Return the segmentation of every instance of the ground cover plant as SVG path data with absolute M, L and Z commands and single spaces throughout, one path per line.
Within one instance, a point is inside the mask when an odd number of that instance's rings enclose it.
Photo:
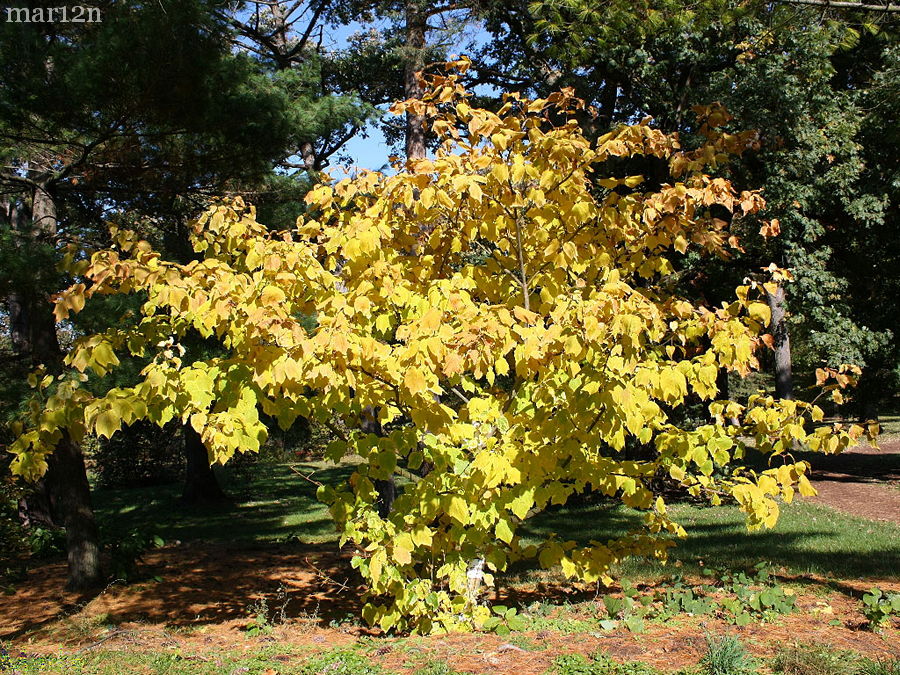
M 44 657 L 19 650 L 0 648 L 0 665 L 9 671 L 29 675 L 33 673 L 90 673 L 108 675 L 118 672 L 150 672 L 162 675 L 210 674 L 226 672 L 259 675 L 324 675 L 331 672 L 346 675 L 451 675 L 475 672 L 469 663 L 421 654 L 398 665 L 390 650 L 411 654 L 418 651 L 416 646 L 397 640 L 388 651 L 362 640 L 351 645 L 313 650 L 282 645 L 256 647 L 251 654 L 244 650 L 214 650 L 203 653 L 174 651 L 129 652 L 105 650 L 73 656 Z M 607 649 L 599 648 L 586 653 L 564 650 L 556 655 L 545 655 L 537 669 L 533 668 L 529 659 L 539 652 L 520 648 L 516 655 L 528 671 L 547 675 L 661 675 L 666 672 L 681 675 L 750 675 L 767 672 L 789 675 L 892 675 L 897 672 L 898 659 L 866 657 L 853 650 L 838 650 L 821 643 L 803 643 L 784 646 L 773 655 L 763 658 L 751 656 L 742 640 L 731 634 L 707 634 L 701 644 L 698 657 L 677 667 L 666 667 L 639 660 L 617 657 Z M 488 667 L 489 672 L 517 672 L 511 662 L 506 668 Z

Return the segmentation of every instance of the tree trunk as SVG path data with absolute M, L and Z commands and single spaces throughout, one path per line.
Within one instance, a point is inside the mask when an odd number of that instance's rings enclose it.
M 53 519 L 66 529 L 68 564 L 68 587 L 73 590 L 87 590 L 100 584 L 104 579 L 101 571 L 99 534 L 94 517 L 84 459 L 78 445 L 65 434 L 49 459 L 45 478 Z M 50 373 L 61 373 L 63 356 L 57 337 L 55 319 L 49 297 L 40 284 L 21 280 L 13 280 L 14 289 L 6 300 L 10 316 L 10 335 L 14 352 L 32 368 L 43 364 Z M 20 210 L 10 211 L 10 222 L 25 246 L 39 242 L 52 243 L 57 233 L 57 210 L 53 199 L 45 185 L 33 191 L 30 228 Z
M 404 84 L 404 93 L 407 99 L 421 97 L 424 92 L 418 78 L 424 66 L 424 54 L 426 42 L 427 15 L 420 0 L 407 0 L 405 7 L 406 39 L 405 43 Z M 405 152 L 407 161 L 422 159 L 426 156 L 426 132 L 424 115 L 418 114 L 408 111 L 406 115 L 405 144 Z
M 852 402 L 859 422 L 878 421 L 880 407 L 893 396 L 891 369 L 883 359 L 876 357 L 867 360 L 867 364 L 863 371 L 853 392 Z
M 19 499 L 17 507 L 19 521 L 26 528 L 39 527 L 53 529 L 63 525 L 56 521 L 51 506 L 51 497 L 46 475 L 27 488 L 26 495 Z
M 789 335 L 784 305 L 785 299 L 785 292 L 782 285 L 778 284 L 776 292 L 772 294 L 767 294 L 768 303 L 771 311 L 771 320 L 770 327 L 774 340 L 775 364 L 775 391 L 778 398 L 793 399 L 793 385 L 791 367 L 791 356 Z
M 207 450 L 200 436 L 190 425 L 186 424 L 183 428 L 184 442 L 184 453 L 186 461 L 186 471 L 184 488 L 179 501 L 183 504 L 192 506 L 201 505 L 220 504 L 228 501 L 228 497 L 222 490 L 211 467 Z
M 78 445 L 65 434 L 50 458 L 48 476 L 53 510 L 65 529 L 66 537 L 68 568 L 68 590 L 83 591 L 98 587 L 104 580 L 101 572 L 99 534 L 92 508 L 90 493 L 83 456 Z
M 716 386 L 718 391 L 717 400 L 731 400 L 730 392 L 729 373 L 727 369 L 723 367 L 718 369 L 716 381 Z M 726 420 L 726 424 L 732 426 L 740 426 L 739 418 L 731 417 Z
M 300 145 L 300 151 L 304 166 L 306 170 L 310 175 L 319 170 L 318 169 L 318 161 L 313 143 L 306 141 Z
M 378 513 L 381 518 L 387 518 L 391 511 L 396 497 L 396 486 L 393 475 L 386 479 L 375 479 L 374 485 L 379 495 L 377 505 Z M 377 418 L 377 409 L 371 406 L 367 406 L 363 410 L 360 421 L 360 429 L 365 433 L 371 433 L 381 437 L 385 435 L 379 420 Z

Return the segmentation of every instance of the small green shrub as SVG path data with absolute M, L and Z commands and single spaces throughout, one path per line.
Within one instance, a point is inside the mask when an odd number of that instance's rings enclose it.
M 24 577 L 25 563 L 29 553 L 28 536 L 18 517 L 18 501 L 22 493 L 22 489 L 10 475 L 0 479 L 0 591 L 12 591 L 15 582 L 19 581 Z M 0 472 L 6 470 L 4 462 L 0 462 Z
M 643 632 L 645 620 L 665 620 L 681 614 L 698 615 L 712 614 L 739 626 L 745 626 L 754 620 L 767 621 L 796 609 L 796 598 L 790 589 L 783 588 L 774 577 L 768 563 L 760 563 L 749 572 L 733 572 L 721 569 L 704 569 L 704 575 L 711 578 L 707 584 L 689 584 L 680 576 L 673 576 L 667 585 L 649 594 L 643 594 L 625 585 L 623 597 L 606 596 L 602 599 L 609 618 L 600 621 L 600 628 L 610 630 L 621 625 L 634 632 Z
M 748 655 L 739 639 L 733 635 L 725 635 L 718 636 L 706 635 L 707 650 L 699 663 L 705 675 L 747 675 L 756 671 L 756 664 L 754 659 Z
M 641 662 L 618 663 L 612 659 L 603 651 L 598 651 L 591 654 L 589 659 L 577 654 L 561 655 L 554 660 L 555 672 L 559 675 L 659 675 L 653 667 Z
M 742 571 L 735 573 L 725 570 L 709 569 L 703 573 L 713 576 L 717 587 L 729 594 L 720 604 L 727 619 L 739 626 L 747 625 L 754 619 L 764 621 L 769 620 L 775 616 L 793 612 L 796 608 L 796 598 L 793 593 L 781 586 L 775 578 L 769 563 L 761 562 L 754 566 L 753 571 L 749 573 Z
M 594 670 L 591 663 L 583 656 L 578 654 L 566 654 L 555 657 L 554 661 L 554 672 L 560 675 L 594 675 L 599 672 Z
M 268 603 L 265 597 L 262 597 L 253 602 L 249 607 L 249 611 L 250 619 L 244 628 L 250 636 L 256 636 L 269 633 L 272 628 L 272 624 L 270 620 Z
M 432 662 L 425 666 L 425 667 L 415 671 L 413 675 L 456 675 L 457 671 L 453 669 L 445 662 Z
M 513 631 L 523 630 L 526 626 L 525 621 L 522 616 L 518 614 L 516 608 L 508 608 L 502 605 L 496 605 L 491 608 L 493 614 L 484 622 L 483 627 L 485 630 L 494 632 L 500 635 L 507 635 Z
M 50 558 L 64 555 L 66 550 L 65 535 L 65 530 L 61 528 L 53 528 L 36 526 L 29 529 L 27 536 L 28 546 L 32 555 L 37 558 Z
M 890 622 L 891 618 L 896 617 L 900 617 L 900 593 L 887 594 L 877 588 L 872 588 L 869 593 L 865 594 L 862 599 L 862 611 L 869 623 L 870 628 L 877 629 L 882 627 Z
M 165 546 L 164 540 L 156 534 L 133 529 L 123 536 L 107 543 L 106 547 L 110 556 L 109 570 L 111 579 L 115 581 L 119 580 L 129 583 L 140 578 L 139 565 L 145 553 L 153 548 Z
M 798 644 L 783 648 L 777 654 L 772 662 L 772 670 L 783 675 L 856 675 L 858 658 L 853 652 L 832 649 L 824 645 L 808 644 Z
M 347 650 L 337 650 L 317 656 L 304 664 L 300 671 L 301 675 L 320 675 L 324 673 L 328 675 L 382 675 L 384 672 L 382 668 L 372 662 L 370 657 L 355 651 Z

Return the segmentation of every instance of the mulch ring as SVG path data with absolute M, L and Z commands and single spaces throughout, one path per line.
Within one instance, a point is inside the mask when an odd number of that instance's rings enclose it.
M 264 549 L 237 549 L 207 544 L 178 545 L 152 551 L 145 558 L 151 574 L 162 578 L 126 586 L 113 585 L 92 600 L 59 593 L 65 578 L 64 563 L 34 569 L 17 594 L 0 597 L 0 638 L 33 655 L 88 654 L 98 650 L 160 653 L 175 650 L 187 659 L 216 662 L 224 651 L 255 651 L 284 645 L 285 651 L 274 660 L 294 663 L 330 649 L 351 647 L 363 639 L 370 659 L 389 672 L 410 673 L 434 661 L 444 661 L 460 672 L 536 674 L 546 671 L 560 654 L 589 654 L 602 650 L 618 661 L 640 660 L 666 671 L 696 664 L 705 650 L 705 633 L 737 633 L 752 654 L 766 658 L 786 644 L 810 642 L 856 651 L 872 658 L 900 657 L 900 622 L 879 635 L 865 629 L 865 619 L 859 611 L 859 598 L 873 583 L 889 591 L 900 591 L 897 580 L 835 581 L 819 577 L 790 578 L 803 586 L 798 601 L 800 612 L 780 617 L 773 623 L 761 623 L 739 628 L 708 616 L 683 616 L 662 624 L 649 623 L 643 635 L 624 630 L 583 632 L 584 623 L 575 631 L 564 628 L 567 618 L 589 619 L 604 614 L 597 599 L 552 610 L 554 629 L 520 632 L 507 636 L 477 633 L 405 638 L 386 637 L 347 620 L 359 615 L 359 591 L 347 556 L 327 547 L 275 546 Z M 258 636 L 247 631 L 254 609 L 265 597 L 274 628 Z M 840 626 L 828 624 L 838 618 Z
M 313 617 L 325 621 L 359 615 L 361 590 L 356 586 L 359 577 L 350 566 L 350 556 L 331 547 L 284 545 L 253 548 L 234 548 L 219 544 L 198 542 L 168 546 L 145 553 L 141 568 L 148 580 L 127 585 L 114 583 L 93 598 L 62 591 L 66 578 L 65 562 L 52 563 L 31 570 L 13 595 L 0 595 L 0 639 L 8 639 L 78 617 L 103 615 L 108 623 L 136 622 L 182 628 L 249 620 L 261 599 L 265 599 L 271 611 L 280 613 L 285 618 Z

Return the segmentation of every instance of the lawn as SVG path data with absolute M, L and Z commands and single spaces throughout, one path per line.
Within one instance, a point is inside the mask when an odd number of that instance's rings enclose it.
M 332 484 L 347 478 L 353 468 L 318 462 L 292 464 L 259 462 L 249 471 L 220 468 L 222 484 L 235 501 L 223 507 L 190 510 L 177 506 L 178 485 L 99 491 L 95 495 L 96 510 L 104 531 L 112 538 L 133 529 L 156 534 L 168 541 L 221 541 L 256 544 L 296 541 L 311 544 L 337 543 L 338 536 L 325 508 L 315 497 L 316 485 L 301 476 Z M 794 574 L 812 573 L 850 578 L 893 577 L 900 568 L 900 526 L 855 518 L 825 507 L 797 502 L 783 506 L 781 518 L 774 529 L 748 533 L 742 513 L 734 506 L 711 507 L 687 503 L 672 505 L 672 511 L 686 528 L 690 538 L 678 543 L 672 554 L 672 562 L 680 561 L 684 571 L 699 571 L 701 566 L 748 567 L 764 559 Z M 601 541 L 621 535 L 640 524 L 641 514 L 621 505 L 596 505 L 555 508 L 530 520 L 521 533 L 533 542 L 555 531 L 561 538 L 586 543 L 592 539 Z M 672 570 L 655 561 L 630 560 L 618 571 L 627 577 L 643 575 L 659 576 Z
M 325 483 L 335 483 L 347 478 L 353 470 L 348 466 L 336 466 L 323 462 L 309 462 L 296 464 L 259 462 L 249 468 L 228 466 L 217 468 L 218 479 L 233 502 L 225 505 L 186 508 L 178 504 L 181 486 L 177 484 L 138 488 L 99 490 L 94 493 L 95 510 L 102 529 L 110 539 L 132 530 L 158 535 L 167 541 L 225 541 L 239 543 L 273 543 L 296 539 L 305 543 L 316 544 L 337 541 L 338 536 L 326 508 L 316 497 L 316 485 L 300 475 Z

